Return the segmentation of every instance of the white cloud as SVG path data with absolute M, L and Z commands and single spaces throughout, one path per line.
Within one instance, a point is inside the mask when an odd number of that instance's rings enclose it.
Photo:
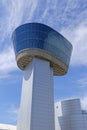
M 19 108 L 18 109 L 15 105 L 11 105 L 8 109 L 7 112 L 7 116 L 9 113 L 9 120 L 17 121 Z
M 81 101 L 81 105 L 83 110 L 87 110 L 87 96 L 86 96 L 82 98 Z
M 82 78 L 77 80 L 75 83 L 79 85 L 80 88 L 87 88 L 87 76 L 86 76 Z
M 7 78 L 8 78 L 12 75 L 5 73 L 0 73 L 0 80 Z
M 7 104 L 2 104 L 0 108 L 0 122 L 2 122 L 7 123 L 5 122 L 10 123 L 8 124 L 15 122 L 13 123 L 17 123 L 18 116 L 18 112 L 19 110 L 18 106 L 14 105 L 16 104 L 11 104 L 7 103 L 9 104 L 5 103 Z
M 38 3 L 38 0 L 34 0 L 34 2 L 31 0 L 8 0 L 10 1 L 6 0 L 2 0 L 4 1 L 0 1 L 0 6 L 2 10 L 3 8 L 3 12 L 2 14 L 3 16 L 1 17 L 0 24 L 0 40 L 1 42 L 5 40 L 7 36 L 8 37 L 10 38 L 11 36 L 11 34 L 15 28 L 24 22 L 28 21 L 29 22 L 28 20 L 31 20 L 32 18 Z
M 13 29 L 17 26 L 19 25 L 17 24 L 20 24 L 22 16 L 22 12 L 21 14 L 19 3 L 16 2 L 16 0 L 14 1 L 9 0 L 9 3 L 7 0 L 3 0 L 2 3 L 3 11 L 4 13 L 2 18 L 1 16 L 0 26 L 1 24 L 0 34 L 1 32 L 0 39 L 1 43 L 3 41 L 8 37 L 10 38 L 11 37 L 11 33 Z
M 5 48 L 0 54 L 0 79 L 2 76 L 2 78 L 7 77 L 10 75 L 7 73 L 17 69 L 17 67 L 14 54 L 13 49 L 12 47 L 8 47 L 10 48 Z M 5 74 L 5 75 L 4 76 L 4 74 Z
M 18 114 L 19 108 L 15 107 L 15 105 L 11 105 L 8 110 L 8 113 L 13 114 L 19 115 Z

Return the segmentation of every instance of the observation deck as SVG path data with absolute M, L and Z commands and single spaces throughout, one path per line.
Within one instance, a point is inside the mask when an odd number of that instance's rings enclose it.
M 12 38 L 13 38 L 13 42 L 16 58 L 17 63 L 18 67 L 22 70 L 24 70 L 27 65 L 31 62 L 33 58 L 37 57 L 37 58 L 45 60 L 50 62 L 50 65 L 53 69 L 53 74 L 56 75 L 63 75 L 67 72 L 70 60 L 72 50 L 72 46 L 69 41 L 65 38 L 59 33 L 50 27 L 46 25 L 39 23 L 29 23 L 22 25 L 17 28 L 13 33 Z

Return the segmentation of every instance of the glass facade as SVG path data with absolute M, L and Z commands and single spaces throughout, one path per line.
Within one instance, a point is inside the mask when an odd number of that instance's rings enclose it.
M 49 52 L 56 57 L 66 64 L 68 66 L 70 59 L 72 49 L 72 45 L 70 44 L 68 40 L 67 40 L 60 34 L 51 28 L 45 25 L 38 23 L 27 23 L 29 24 L 25 24 L 20 26 L 14 31 L 12 36 L 13 40 L 13 43 L 16 56 L 21 50 L 28 48 L 38 48 Z

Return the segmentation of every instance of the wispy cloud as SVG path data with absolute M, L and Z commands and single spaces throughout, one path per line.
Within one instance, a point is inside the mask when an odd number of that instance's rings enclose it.
M 77 80 L 75 83 L 78 85 L 79 85 L 80 88 L 87 88 L 87 76 L 86 76 L 82 78 Z
M 10 48 L 5 48 L 4 51 L 3 50 L 0 54 L 0 75 L 2 75 L 2 79 L 3 77 L 4 79 L 4 73 L 5 75 L 5 76 L 9 76 L 8 72 L 12 72 L 10 71 L 18 69 L 17 68 L 16 61 L 15 63 L 15 58 L 13 50 L 13 48 L 9 47 Z M 1 77 L 1 76 L 0 76 L 0 77 Z
M 5 123 L 12 124 L 14 121 L 14 124 L 17 124 L 18 114 L 19 109 L 16 105 L 12 104 L 2 104 L 2 106 L 0 108 L 0 122 Z
M 65 36 L 70 40 L 73 45 L 74 49 L 73 50 L 73 54 L 71 62 L 74 65 L 87 65 L 87 62 L 84 57 L 87 56 L 87 47 L 86 43 L 87 39 L 87 23 L 86 25 L 87 20 L 86 15 L 87 17 L 87 0 L 82 1 L 82 0 L 76 1 L 78 0 L 69 0 L 65 1 L 55 0 L 54 1 L 50 0 L 44 0 L 38 1 L 40 0 L 34 0 L 34 2 L 31 0 L 1 0 L 0 2 L 0 6 L 1 10 L 2 10 L 0 15 L 2 16 L 0 20 L 0 60 L 1 58 L 0 65 L 1 65 L 0 69 L 0 73 L 3 72 L 7 72 L 8 75 L 11 71 L 15 70 L 15 63 L 13 49 L 10 47 L 12 43 L 11 40 L 11 36 L 14 29 L 21 24 L 28 22 L 41 22 L 47 24 L 57 30 L 58 30 Z M 84 23 L 83 21 L 84 18 Z
M 9 113 L 9 119 L 15 121 L 17 121 L 19 108 L 18 108 L 14 105 L 12 105 L 8 108 L 7 113 L 8 115 Z
M 26 22 L 27 20 L 29 23 L 29 20 L 32 21 L 32 18 L 38 3 L 38 0 L 35 0 L 34 2 L 31 0 L 13 0 L 15 1 L 11 0 L 7 1 L 9 0 L 4 0 L 0 2 L 1 6 L 0 6 L 3 10 L 3 17 L 1 17 L 0 24 L 0 33 L 1 33 L 0 37 L 0 41 L 2 41 L 6 39 L 8 36 L 10 39 L 13 30 L 19 25 Z

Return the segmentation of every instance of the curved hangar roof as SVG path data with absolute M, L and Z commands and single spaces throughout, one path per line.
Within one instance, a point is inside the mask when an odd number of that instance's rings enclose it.
M 29 23 L 20 26 L 14 31 L 12 36 L 13 40 L 13 43 L 16 56 L 17 64 L 20 69 L 24 70 L 24 69 L 27 65 L 32 59 L 32 58 L 36 57 L 42 59 L 44 59 L 50 62 L 50 66 L 54 68 L 53 69 L 54 75 L 64 75 L 67 71 L 69 64 L 72 49 L 72 45 L 68 42 L 70 41 L 67 40 L 60 34 L 48 26 L 43 24 L 37 23 Z
M 16 130 L 16 126 L 12 125 L 4 124 L 0 124 L 0 130 Z

